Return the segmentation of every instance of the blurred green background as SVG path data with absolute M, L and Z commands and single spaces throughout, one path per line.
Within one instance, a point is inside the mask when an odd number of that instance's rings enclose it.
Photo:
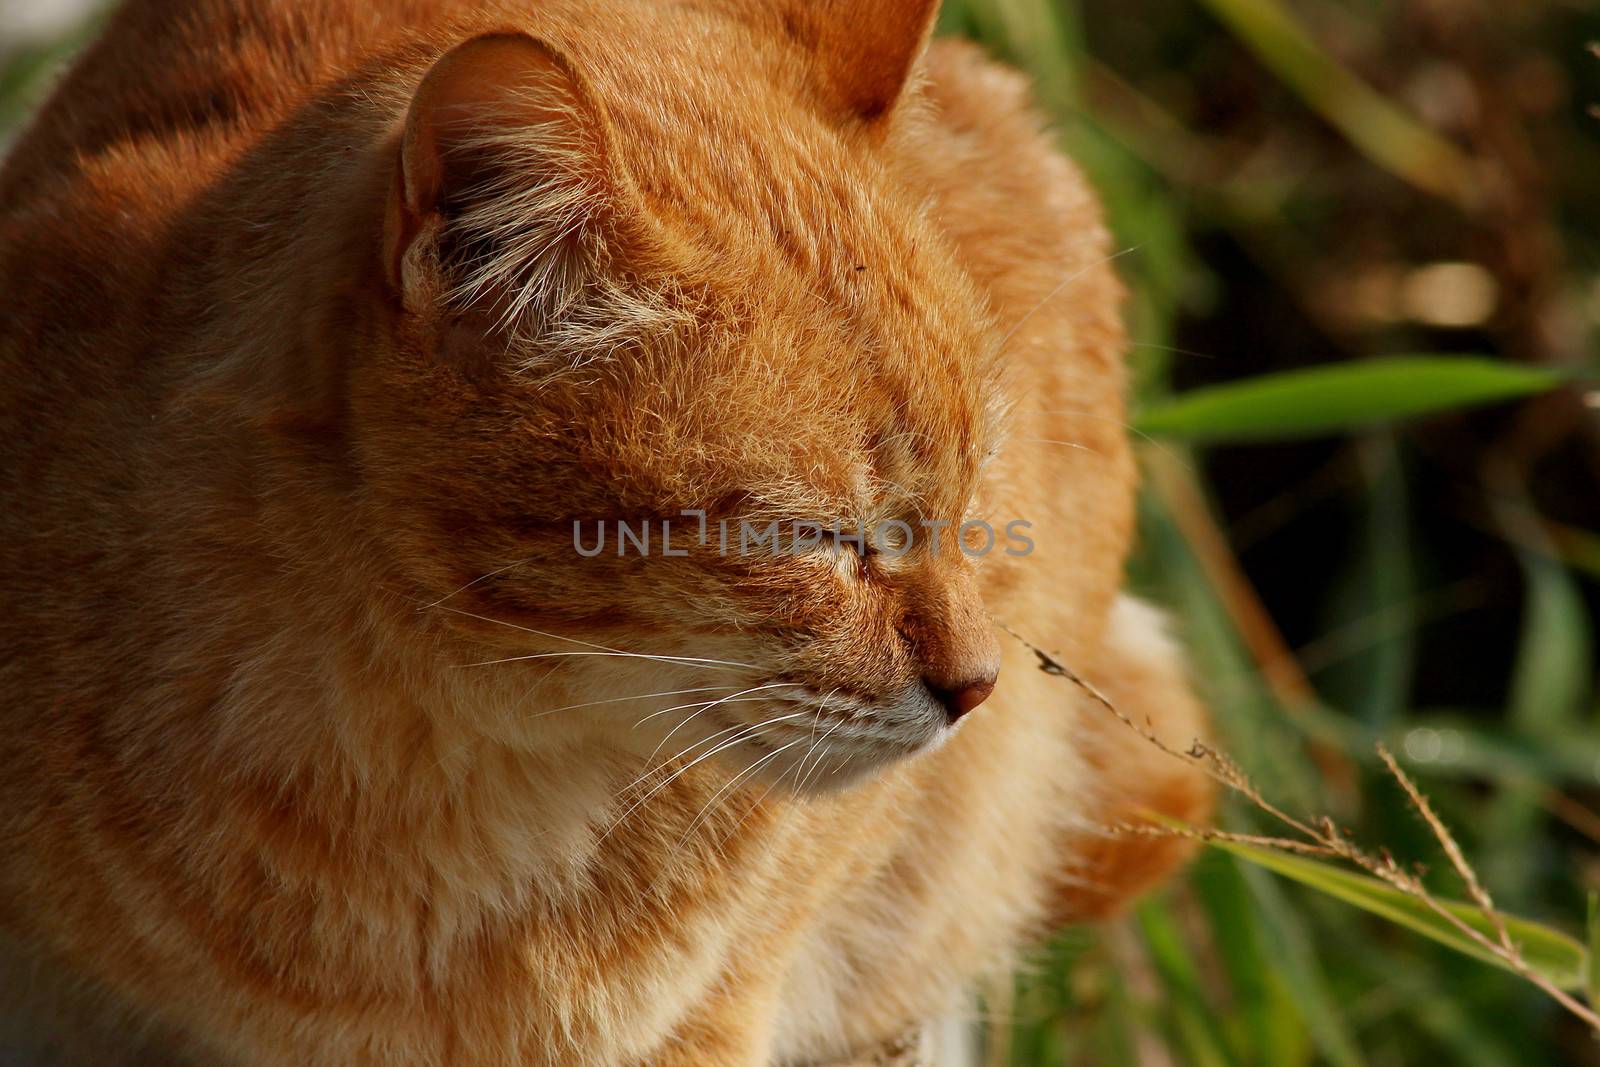
M 944 22 L 1034 72 L 1063 138 L 1105 196 L 1131 287 L 1140 399 L 1151 431 L 1165 398 L 1286 371 L 1422 354 L 1462 354 L 1594 375 L 1600 319 L 1600 96 L 1600 4 L 1569 0 L 947 0 Z M 1180 434 L 1145 442 L 1144 538 L 1135 581 L 1180 610 L 1181 629 L 1218 722 L 1217 742 L 1287 811 L 1329 813 L 1363 843 L 1427 865 L 1437 893 L 1465 895 L 1433 837 L 1374 757 L 1385 740 L 1433 799 L 1502 908 L 1583 936 L 1586 892 L 1600 885 L 1600 735 L 1592 631 L 1600 595 L 1600 414 L 1582 381 L 1530 399 L 1331 433 L 1291 427 L 1247 441 L 1240 408 Z M 1218 852 L 1208 852 L 1187 879 L 1111 930 L 1068 932 L 1015 993 L 992 997 L 991 1063 L 1124 1065 L 1548 1065 L 1600 1063 L 1588 1030 L 1527 983 Z M 1221 821 L 1231 829 L 1280 832 L 1248 804 L 1226 803 Z M 1372 382 L 1372 413 L 1392 398 L 1392 383 Z
M 1135 584 L 1176 608 L 1225 751 L 1291 813 L 1328 813 L 1363 843 L 1427 865 L 1437 893 L 1463 895 L 1433 836 L 1377 762 L 1374 745 L 1386 741 L 1434 800 L 1502 908 L 1584 938 L 1586 892 L 1600 886 L 1600 720 L 1592 630 L 1600 592 L 1600 117 L 1599 4 L 1569 0 L 945 0 L 944 31 L 969 35 L 1033 73 L 1065 146 L 1085 165 L 1106 200 L 1129 283 L 1147 487 Z M 1187 877 L 1117 925 L 1063 934 L 1013 990 L 992 990 L 986 1001 L 985 1053 L 991 1065 L 1513 1065 L 1600 1064 L 1600 1048 L 1581 1023 L 1523 980 L 1214 850 Z M 88 29 L 89 0 L 0 0 L 0 137 L 20 119 Z M 1572 382 L 1528 398 L 1397 420 L 1396 409 L 1461 406 L 1447 375 L 1364 376 L 1384 359 L 1422 355 L 1476 356 L 1560 372 Z M 1312 381 L 1267 398 L 1201 392 L 1302 368 L 1333 365 L 1355 373 L 1336 389 Z M 1233 830 L 1274 830 L 1250 804 L 1226 802 L 1220 819 Z M 1172 408 L 1172 396 L 1221 396 L 1203 409 Z

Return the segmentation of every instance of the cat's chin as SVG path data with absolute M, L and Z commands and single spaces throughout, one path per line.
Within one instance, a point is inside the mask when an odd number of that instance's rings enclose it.
M 916 741 L 864 744 L 828 742 L 829 748 L 800 746 L 794 752 L 768 753 L 754 772 L 747 775 L 746 780 L 761 787 L 802 797 L 823 797 L 843 792 L 872 780 L 908 761 L 919 758 L 940 748 L 955 732 L 955 727 L 934 727 Z
M 805 686 L 784 686 L 777 709 L 798 708 L 787 714 L 734 719 L 713 712 L 705 729 L 719 728 L 713 737 L 735 733 L 739 740 L 719 746 L 717 757 L 738 784 L 803 797 L 836 794 L 877 778 L 895 767 L 940 748 L 956 731 L 946 711 L 919 681 L 885 698 L 871 699 Z

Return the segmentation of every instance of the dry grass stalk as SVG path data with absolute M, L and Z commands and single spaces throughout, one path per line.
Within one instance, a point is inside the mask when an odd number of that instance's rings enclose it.
M 1186 750 L 1176 749 L 1154 734 L 1149 725 L 1136 723 L 1094 685 L 1051 654 L 1005 626 L 1000 628 L 1027 648 L 1038 658 L 1041 671 L 1072 683 L 1125 726 L 1170 757 L 1189 763 L 1296 833 L 1301 839 L 1230 833 L 1212 829 L 1182 829 L 1151 825 L 1115 827 L 1113 831 L 1158 836 L 1181 836 L 1204 842 L 1221 841 L 1344 860 L 1423 904 L 1452 927 L 1535 986 L 1600 1035 L 1600 1014 L 1535 971 L 1525 960 L 1504 919 L 1456 841 L 1423 794 L 1384 745 L 1378 745 L 1378 755 L 1429 828 L 1468 890 L 1473 904 L 1495 932 L 1493 940 L 1440 903 L 1420 880 L 1420 864 L 1414 871 L 1403 868 L 1385 849 L 1375 856 L 1358 846 L 1327 816 L 1299 820 L 1268 801 L 1230 758 L 1197 740 Z

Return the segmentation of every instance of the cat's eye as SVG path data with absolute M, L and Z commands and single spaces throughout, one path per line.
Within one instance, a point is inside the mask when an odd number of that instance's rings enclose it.
M 827 542 L 832 549 L 842 554 L 852 554 L 863 559 L 877 552 L 865 532 L 854 532 L 846 531 L 835 533 L 830 531 Z
M 840 566 L 849 568 L 857 574 L 864 574 L 868 559 L 877 554 L 878 550 L 867 531 L 844 529 L 836 525 L 825 529 L 822 545 L 835 559 Z
M 869 543 L 874 553 L 883 551 L 895 556 L 901 555 L 911 549 L 914 535 L 911 524 L 904 521 L 892 520 L 883 523 L 875 529 Z

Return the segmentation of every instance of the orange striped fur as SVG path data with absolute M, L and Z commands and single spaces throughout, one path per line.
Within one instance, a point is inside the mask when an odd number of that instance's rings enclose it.
M 1092 194 L 1041 128 L 1020 78 L 957 42 L 928 43 L 934 0 L 503 0 L 129 0 L 69 75 L 0 171 L 0 441 L 0 1002 L 0 1041 L 41 1063 L 534 1065 L 749 1067 L 840 1059 L 943 1012 L 1052 926 L 1111 913 L 1181 860 L 1183 850 L 1098 832 L 1143 806 L 1199 818 L 1207 793 L 1037 664 L 996 622 L 1047 645 L 1179 745 L 1201 721 L 1156 617 L 1119 593 L 1136 477 L 1123 427 L 1123 339 L 1111 245 Z M 661 521 L 687 508 L 718 519 L 839 523 L 846 532 L 897 520 L 1031 522 L 1032 555 L 969 555 L 956 533 L 898 555 L 825 540 L 800 555 L 728 554 L 686 537 L 680 555 L 575 552 L 572 523 Z M 989 700 L 951 726 L 938 693 Z

